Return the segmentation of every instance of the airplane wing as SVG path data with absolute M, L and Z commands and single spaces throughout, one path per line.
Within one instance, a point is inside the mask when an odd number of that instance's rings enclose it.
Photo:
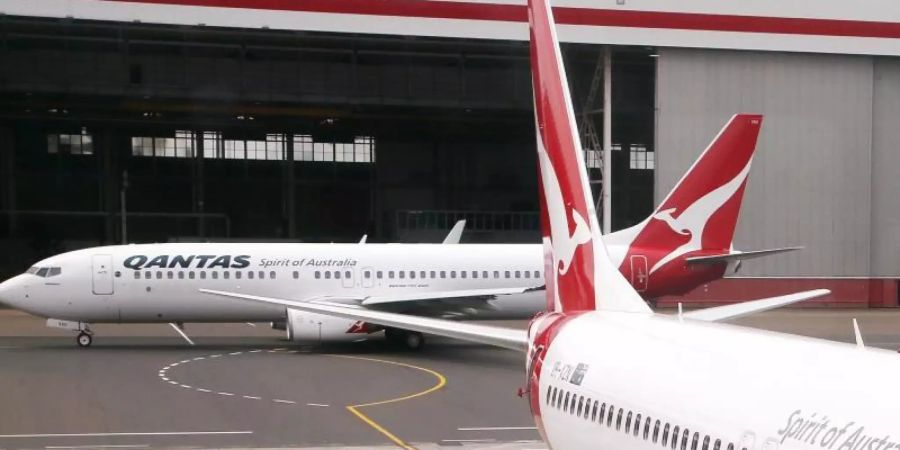
M 696 320 L 712 322 L 734 319 L 748 315 L 757 313 L 828 295 L 832 291 L 825 289 L 818 289 L 780 296 L 750 301 L 724 306 L 708 308 L 700 310 L 683 313 L 682 317 Z
M 495 346 L 525 352 L 528 346 L 527 331 L 507 328 L 452 321 L 371 310 L 357 307 L 347 307 L 330 304 L 313 303 L 206 289 L 199 289 L 203 293 L 273 305 L 277 305 L 313 313 L 326 314 L 353 320 L 357 320 L 384 326 L 399 328 Z
M 687 264 L 712 264 L 722 262 L 728 262 L 752 259 L 782 253 L 799 250 L 804 247 L 785 247 L 783 248 L 769 249 L 743 252 L 738 251 L 722 254 L 691 257 L 686 258 Z
M 456 222 L 454 226 L 447 235 L 441 244 L 459 244 L 461 239 L 462 234 L 466 224 L 466 220 L 463 219 Z

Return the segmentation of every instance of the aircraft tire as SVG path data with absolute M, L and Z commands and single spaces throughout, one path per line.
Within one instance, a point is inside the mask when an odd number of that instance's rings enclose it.
M 422 333 L 410 331 L 406 331 L 403 342 L 405 347 L 409 350 L 416 351 L 420 350 L 424 347 L 425 343 L 425 339 Z
M 76 341 L 79 347 L 86 348 L 91 346 L 92 342 L 92 337 L 89 333 L 81 332 L 76 336 Z

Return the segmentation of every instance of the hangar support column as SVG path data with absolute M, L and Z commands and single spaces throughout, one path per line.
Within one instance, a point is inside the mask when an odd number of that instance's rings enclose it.
M 15 144 L 14 133 L 12 127 L 6 126 L 0 126 L 0 174 L 3 178 L 3 198 L 2 196 L 3 209 L 7 211 L 6 219 L 7 221 L 8 234 L 11 236 L 15 234 L 17 226 L 16 203 L 16 193 Z
M 197 213 L 197 236 L 201 238 L 205 236 L 205 218 L 203 215 L 205 208 L 204 173 L 204 133 L 202 129 L 194 131 L 193 135 L 195 152 L 194 157 L 194 171 L 192 179 L 192 189 L 193 195 L 192 212 Z
M 283 166 L 284 174 L 283 178 L 284 182 L 282 199 L 284 199 L 284 205 L 283 210 L 286 217 L 286 223 L 287 227 L 286 234 L 289 239 L 296 239 L 296 190 L 294 160 L 295 162 L 294 134 L 289 132 L 286 136 L 285 149 L 285 160 Z

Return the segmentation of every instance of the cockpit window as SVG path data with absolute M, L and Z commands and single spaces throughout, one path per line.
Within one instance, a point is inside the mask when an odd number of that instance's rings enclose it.
M 61 267 L 43 267 L 33 266 L 28 269 L 25 273 L 33 274 L 37 276 L 46 278 L 56 276 L 61 274 Z

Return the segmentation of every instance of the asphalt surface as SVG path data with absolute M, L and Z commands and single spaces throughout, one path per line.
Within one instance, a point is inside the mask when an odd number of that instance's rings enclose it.
M 378 342 L 328 347 L 300 347 L 282 340 L 282 334 L 260 325 L 189 325 L 187 331 L 198 345 L 190 347 L 166 325 L 97 325 L 94 346 L 86 350 L 76 347 L 71 332 L 45 328 L 43 320 L 12 311 L 0 311 L 0 448 L 308 448 L 458 448 L 543 449 L 526 404 L 515 392 L 524 379 L 522 354 L 432 337 L 424 351 L 416 353 L 393 351 Z M 867 344 L 892 349 L 900 348 L 900 311 L 884 310 L 845 311 L 790 310 L 763 314 L 741 320 L 741 324 L 849 342 L 853 340 L 852 317 L 858 317 Z

